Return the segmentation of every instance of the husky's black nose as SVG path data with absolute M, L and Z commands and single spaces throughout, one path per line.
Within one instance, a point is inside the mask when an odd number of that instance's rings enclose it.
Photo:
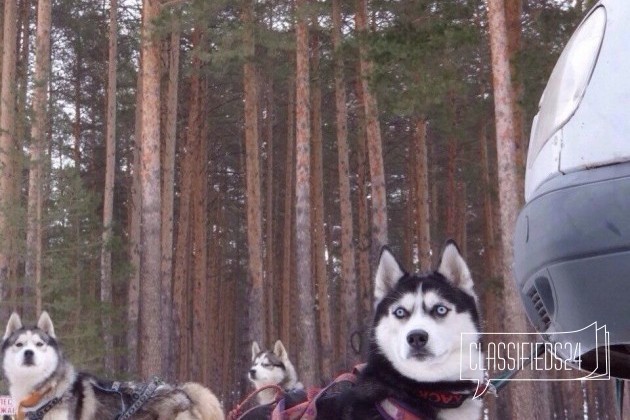
M 407 336 L 407 341 L 410 346 L 411 347 L 416 350 L 420 350 L 420 349 L 424 348 L 428 340 L 428 333 L 423 330 L 412 330 Z
M 254 369 L 250 369 L 249 374 L 252 379 L 256 379 L 256 370 Z
M 27 365 L 33 365 L 34 363 L 34 353 L 33 351 L 29 349 L 24 351 L 24 364 Z

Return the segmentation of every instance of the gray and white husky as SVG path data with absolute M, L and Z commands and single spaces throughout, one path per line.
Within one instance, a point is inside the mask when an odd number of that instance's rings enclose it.
M 273 350 L 262 351 L 259 345 L 255 340 L 252 344 L 252 365 L 248 373 L 248 378 L 254 385 L 257 390 L 268 385 L 277 385 L 285 391 L 300 390 L 304 388 L 302 384 L 298 381 L 296 371 L 288 356 L 286 349 L 280 340 L 276 340 Z M 259 404 L 267 404 L 273 401 L 275 394 L 273 389 L 260 391 L 257 396 Z
M 409 418 L 452 420 L 459 419 L 478 419 L 481 415 L 482 401 L 473 398 L 477 380 L 483 380 L 483 370 L 468 371 L 469 364 L 460 360 L 481 360 L 477 344 L 479 340 L 479 312 L 471 274 L 455 243 L 449 240 L 443 248 L 440 261 L 436 270 L 422 275 L 410 274 L 405 271 L 387 247 L 382 249 L 375 279 L 374 300 L 375 314 L 371 332 L 370 350 L 367 364 L 359 374 L 355 385 L 341 392 L 326 395 L 317 402 L 317 419 L 367 420 Z
M 211 391 L 199 384 L 189 383 L 178 386 L 165 384 L 158 380 L 145 383 L 104 381 L 92 375 L 75 371 L 73 365 L 65 359 L 56 337 L 52 320 L 47 313 L 42 312 L 36 327 L 24 327 L 18 313 L 13 313 L 8 321 L 2 342 L 3 370 L 9 383 L 10 393 L 18 410 L 18 418 L 49 420 L 106 420 L 111 419 L 158 420 L 223 420 L 224 416 L 220 403 Z

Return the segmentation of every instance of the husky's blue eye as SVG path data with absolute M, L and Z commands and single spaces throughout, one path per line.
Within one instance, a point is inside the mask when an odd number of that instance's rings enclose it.
M 393 311 L 393 314 L 396 318 L 401 319 L 406 318 L 409 314 L 407 310 L 401 307 L 399 307 Z
M 446 315 L 449 311 L 449 309 L 443 305 L 437 305 L 433 308 L 433 312 L 438 316 L 442 317 Z

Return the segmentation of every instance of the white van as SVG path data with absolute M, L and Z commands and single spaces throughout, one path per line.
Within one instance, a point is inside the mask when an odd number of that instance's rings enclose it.
M 540 101 L 538 113 L 533 120 L 526 169 L 525 196 L 526 203 L 518 218 L 514 240 L 514 270 L 516 282 L 529 319 L 546 340 L 553 343 L 562 343 L 563 336 L 556 333 L 584 329 L 595 322 L 609 332 L 611 376 L 630 378 L 630 0 L 602 0 L 588 13 L 571 38 L 557 62 Z M 581 365 L 582 369 L 602 371 L 605 342 L 587 330 L 581 337 Z

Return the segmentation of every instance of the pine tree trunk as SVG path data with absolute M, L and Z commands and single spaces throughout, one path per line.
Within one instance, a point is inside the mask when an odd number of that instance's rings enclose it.
M 138 373 L 138 345 L 139 323 L 140 263 L 141 203 L 140 170 L 141 127 L 142 123 L 142 72 L 139 71 L 136 84 L 135 137 L 135 143 L 133 147 L 133 160 L 131 190 L 131 197 L 129 213 L 129 248 L 128 252 L 133 271 L 129 279 L 127 306 L 127 331 L 126 335 L 127 357 L 127 372 Z M 139 65 L 142 67 L 142 60 Z
M 296 348 L 291 335 L 291 326 L 293 320 L 291 316 L 291 291 L 294 280 L 293 273 L 293 253 L 295 234 L 293 219 L 295 200 L 295 190 L 294 175 L 295 159 L 294 155 L 295 141 L 295 84 L 292 79 L 288 84 L 287 124 L 285 174 L 284 203 L 283 246 L 283 262 L 282 285 L 281 289 L 282 293 L 281 316 L 281 338 L 286 349 L 290 352 Z
M 497 332 L 504 331 L 502 322 L 503 316 L 503 307 L 501 300 L 503 284 L 498 280 L 500 276 L 498 264 L 499 260 L 495 234 L 496 225 L 493 209 L 496 203 L 495 184 L 491 182 L 490 167 L 491 163 L 488 150 L 488 136 L 485 116 L 482 116 L 480 123 L 479 136 L 481 175 L 481 191 L 483 191 L 483 242 L 485 250 L 484 257 L 484 270 L 482 274 L 483 282 L 479 284 L 482 292 L 481 296 L 482 306 L 486 315 L 483 320 L 483 332 Z M 489 414 L 489 418 L 500 418 L 501 402 L 496 399 L 485 399 L 484 404 Z M 489 341 L 494 336 L 488 336 Z
M 48 121 L 47 114 L 50 55 L 51 6 L 50 1 L 43 0 L 38 2 L 38 8 L 36 50 L 36 60 L 33 102 L 33 118 L 31 134 L 31 143 L 29 148 L 30 162 L 27 216 L 25 278 L 26 287 L 24 292 L 25 296 L 32 299 L 32 292 L 35 291 L 36 313 L 40 314 L 42 307 L 41 284 L 42 228 L 42 209 L 43 165 L 45 161 L 45 151 L 46 129 Z
M 27 138 L 27 125 L 26 118 L 27 112 L 31 111 L 27 104 L 27 97 L 29 74 L 31 68 L 30 61 L 31 50 L 30 45 L 30 38 L 31 28 L 30 15 L 31 7 L 22 1 L 17 2 L 16 44 L 15 97 L 15 120 L 14 137 L 17 141 L 16 146 L 19 151 L 19 140 Z M 15 296 L 15 310 L 21 311 L 25 314 L 35 311 L 34 286 L 27 284 L 29 278 L 25 278 L 26 282 L 22 284 L 18 281 L 11 282 L 8 292 L 10 296 Z M 15 163 L 14 172 L 18 175 L 22 170 L 19 158 Z M 13 219 L 20 214 L 22 209 L 17 214 L 13 206 L 9 216 L 16 223 L 19 219 Z M 8 272 L 17 272 L 11 268 Z M 27 169 L 30 162 L 26 160 Z M 14 265 L 17 260 L 12 258 Z M 28 153 L 25 157 L 30 160 Z M 26 227 L 28 232 L 28 218 Z M 25 145 L 31 146 L 27 141 Z
M 366 145 L 365 112 L 362 112 L 363 102 L 361 80 L 358 80 L 356 89 L 358 108 L 357 112 L 358 118 L 358 125 L 356 141 L 357 145 L 356 155 L 357 191 L 358 244 L 358 269 L 359 283 L 358 288 L 359 292 L 360 324 L 361 350 L 363 359 L 367 356 L 369 329 L 371 325 L 372 303 L 372 272 L 369 260 L 370 252 L 370 220 L 369 209 L 367 200 L 368 168 Z
M 117 0 L 110 0 L 109 25 L 108 73 L 107 82 L 106 113 L 106 164 L 103 209 L 103 226 L 101 256 L 101 285 L 100 296 L 104 309 L 101 317 L 104 348 L 104 368 L 108 371 L 114 371 L 114 350 L 110 310 L 112 310 L 112 282 L 111 251 L 110 247 L 113 234 L 113 210 L 114 188 L 116 165 L 116 102 L 117 31 Z
M 208 159 L 207 144 L 207 133 L 204 122 L 202 107 L 204 103 L 208 103 L 205 97 L 205 90 L 201 78 L 201 59 L 195 58 L 194 71 L 197 75 L 198 83 L 198 88 L 191 92 L 191 97 L 196 98 L 191 105 L 195 107 L 189 111 L 195 116 L 197 125 L 196 136 L 192 149 L 194 152 L 193 179 L 191 195 L 192 203 L 192 219 L 191 224 L 192 246 L 192 304 L 193 308 L 192 341 L 193 345 L 191 354 L 192 366 L 192 379 L 202 383 L 207 383 L 207 360 L 208 336 L 207 331 L 211 328 L 207 325 L 206 308 L 208 296 L 207 255 L 208 244 L 207 239 L 207 163 Z
M 456 229 L 456 186 L 457 182 L 456 167 L 457 149 L 454 135 L 449 134 L 447 140 L 447 165 L 446 169 L 445 210 L 446 215 L 445 230 L 446 238 L 455 239 L 457 234 Z
M 223 251 L 225 244 L 224 236 L 225 224 L 225 197 L 224 186 L 225 182 L 222 176 L 218 175 L 215 184 L 218 188 L 215 201 L 216 207 L 216 215 L 214 236 L 215 250 L 212 275 L 216 278 L 216 283 L 219 291 L 212 303 L 213 308 L 212 313 L 215 314 L 217 322 L 224 328 L 216 329 L 216 341 L 211 341 L 217 344 L 216 363 L 219 370 L 216 380 L 221 388 L 224 395 L 227 395 L 232 388 L 228 388 L 231 383 L 230 373 L 233 370 L 226 367 L 231 365 L 228 360 L 234 352 L 231 348 L 233 340 L 229 334 L 233 334 L 233 317 L 236 312 L 234 308 L 228 306 L 227 311 L 220 303 L 230 302 L 233 306 L 234 301 L 230 294 L 229 290 L 234 282 L 224 278 L 223 267 L 223 263 L 225 256 Z M 216 166 L 220 169 L 220 165 L 217 161 Z
M 513 97 L 515 117 L 514 116 L 517 153 L 518 170 L 524 172 L 526 163 L 527 139 L 525 132 L 525 113 L 522 106 L 524 94 L 523 76 L 519 70 L 519 66 L 517 60 L 518 53 L 521 49 L 521 37 L 522 27 L 521 23 L 522 7 L 522 0 L 505 0 L 505 14 L 510 56 L 509 56 L 513 85 Z M 522 192 L 524 186 L 524 178 L 521 174 L 519 178 L 520 183 L 519 187 Z
M 514 228 L 520 203 L 519 195 L 521 191 L 519 187 L 517 165 L 518 164 L 516 138 L 514 122 L 514 99 L 509 61 L 510 55 L 505 18 L 504 2 L 500 0 L 489 0 L 487 4 L 494 93 L 498 167 L 501 244 L 503 259 L 501 266 L 501 273 L 505 287 L 503 296 L 505 311 L 504 326 L 507 331 L 516 332 L 528 332 L 528 325 L 521 307 L 519 295 L 512 278 L 513 251 L 512 246 Z M 512 418 L 523 419 L 528 418 L 534 411 L 534 388 L 532 382 L 523 382 L 509 390 Z
M 386 185 L 383 159 L 381 135 L 376 96 L 371 90 L 369 83 L 373 65 L 367 56 L 367 46 L 365 42 L 359 42 L 360 67 L 361 85 L 363 93 L 363 102 L 366 119 L 367 148 L 370 172 L 372 209 L 372 228 L 371 261 L 372 266 L 376 263 L 381 247 L 388 244 L 388 227 Z M 357 0 L 356 27 L 359 34 L 364 37 L 368 32 L 367 13 L 367 0 Z
M 414 135 L 415 143 L 416 168 L 415 172 L 416 202 L 415 206 L 416 214 L 416 224 L 418 244 L 418 252 L 420 269 L 426 271 L 430 270 L 432 266 L 431 261 L 431 243 L 430 220 L 429 197 L 429 175 L 427 153 L 427 123 L 426 118 L 417 118 Z
M 39 271 L 37 243 L 42 243 L 38 239 L 41 232 L 41 223 L 37 223 L 38 218 L 37 203 L 42 201 L 35 190 L 32 195 L 30 189 L 43 185 L 42 173 L 44 161 L 42 155 L 37 161 L 31 162 L 35 145 L 32 141 L 28 144 L 27 165 L 29 172 L 28 184 L 29 192 L 27 203 L 26 234 L 26 250 L 24 281 L 20 284 L 13 283 L 12 288 L 16 290 L 10 294 L 16 296 L 16 309 L 21 310 L 22 317 L 30 315 L 38 315 L 41 310 L 41 299 L 40 290 L 36 288 Z M 27 105 L 29 86 L 31 46 L 31 2 L 23 1 L 18 3 L 17 42 L 16 51 L 17 55 L 16 70 L 16 115 L 15 138 L 19 143 L 21 139 L 27 139 L 28 111 L 35 111 L 32 106 L 30 110 Z M 18 159 L 14 170 L 17 175 L 23 172 L 22 159 Z M 37 180 L 39 173 L 39 184 L 31 183 L 31 175 L 34 175 L 33 181 Z M 34 173 L 30 172 L 31 163 L 36 167 Z M 33 123 L 37 124 L 35 120 L 37 116 L 33 115 Z M 13 264 L 17 264 L 19 260 L 15 259 Z M 33 98 L 33 107 L 36 100 Z
M 74 110 L 73 133 L 74 144 L 73 145 L 73 158 L 76 168 L 80 168 L 81 158 L 81 136 L 82 130 L 81 107 L 81 98 L 82 84 L 81 86 L 83 64 L 82 63 L 82 52 L 81 47 L 78 42 L 75 45 L 75 65 L 76 73 L 74 83 Z M 139 75 L 137 79 L 141 79 Z M 137 123 L 135 127 L 139 127 Z M 140 85 L 137 86 L 139 89 Z
M 322 130 L 322 96 L 320 78 L 320 60 L 319 29 L 316 19 L 312 18 L 313 31 L 310 37 L 311 49 L 312 80 L 311 85 L 311 115 L 312 119 L 311 146 L 311 203 L 312 217 L 311 221 L 312 243 L 312 260 L 313 282 L 317 292 L 317 309 L 320 345 L 319 354 L 321 361 L 321 372 L 324 378 L 331 378 L 333 374 L 332 361 L 335 357 L 333 348 L 330 306 L 330 297 L 325 255 L 326 250 L 323 178 L 323 164 L 322 149 L 323 145 Z
M 141 137 L 141 169 L 140 174 L 142 203 L 140 285 L 140 355 L 140 372 L 145 378 L 157 374 L 162 376 L 161 331 L 161 280 L 160 276 L 161 258 L 161 221 L 160 148 L 160 46 L 154 34 L 153 23 L 159 13 L 159 0 L 143 0 L 143 15 L 141 51 L 143 63 L 142 70 L 142 99 L 143 103 Z
M 200 106 L 199 102 L 200 86 L 199 76 L 201 65 L 199 56 L 193 56 L 192 67 L 190 72 L 188 126 L 185 146 L 180 149 L 180 188 L 179 211 L 173 287 L 173 307 L 174 331 L 175 339 L 178 344 L 178 353 L 177 376 L 178 380 L 185 380 L 190 377 L 193 369 L 193 354 L 191 325 L 194 322 L 191 309 L 192 293 L 191 281 L 194 276 L 193 259 L 194 248 L 192 245 L 194 216 L 193 212 L 194 202 L 193 194 L 195 157 L 199 153 L 197 141 L 200 137 Z M 199 45 L 201 37 L 199 30 L 194 30 L 191 39 L 193 47 Z
M 434 181 L 431 185 L 430 198 L 430 203 L 431 225 L 434 226 L 438 226 L 441 222 L 440 212 L 438 211 L 440 202 L 441 195 L 438 192 L 438 183 Z M 435 141 L 430 146 L 430 155 L 431 159 L 427 160 L 433 163 L 432 164 L 430 170 L 430 176 L 434 179 L 438 179 L 439 170 L 438 172 L 439 164 L 438 166 L 437 157 Z M 433 245 L 435 246 L 435 242 Z
M 313 353 L 313 349 L 318 348 L 311 274 L 311 222 L 310 199 L 311 195 L 310 186 L 311 160 L 310 139 L 311 134 L 310 123 L 310 81 L 308 32 L 306 10 L 309 0 L 296 0 L 297 23 L 296 28 L 296 61 L 297 65 L 296 78 L 296 254 L 298 298 L 298 303 L 301 313 L 298 323 L 299 332 L 298 337 L 298 367 L 302 380 L 306 383 L 318 383 L 319 379 L 318 371 L 319 363 L 317 352 Z
M 416 246 L 416 239 L 417 229 L 416 225 L 417 213 L 417 185 L 416 175 L 417 167 L 416 136 L 415 131 L 410 141 L 407 149 L 406 160 L 406 169 L 405 178 L 407 182 L 405 214 L 406 221 L 405 222 L 406 228 L 403 233 L 402 265 L 412 271 L 414 268 L 414 253 Z
M 179 78 L 180 34 L 179 22 L 175 21 L 173 25 L 170 38 L 168 60 L 168 75 L 165 100 L 166 104 L 165 110 L 164 141 L 162 164 L 162 242 L 161 278 L 162 296 L 162 351 L 165 362 L 166 380 L 175 380 L 174 346 L 173 325 L 173 303 L 172 299 L 173 273 L 174 200 L 176 139 L 177 131 L 177 111 Z
M 341 305 L 343 309 L 340 315 L 342 319 L 339 325 L 338 335 L 341 339 L 339 352 L 343 363 L 342 368 L 348 368 L 358 361 L 352 349 L 350 337 L 354 333 L 358 331 L 358 305 L 356 263 L 354 240 L 354 231 L 350 179 L 348 133 L 348 117 L 346 93 L 343 68 L 343 58 L 341 54 L 342 40 L 342 35 L 341 31 L 342 23 L 340 0 L 333 0 L 332 5 L 334 60 L 335 95 L 336 111 L 336 134 L 338 158 L 340 212 L 341 216 L 341 243 L 342 261 L 341 284 Z
M 465 182 L 461 181 L 457 182 L 456 190 L 457 194 L 455 210 L 456 218 L 456 232 L 455 239 L 459 247 L 462 257 L 467 258 L 467 191 Z
M 219 328 L 208 327 L 206 342 L 209 343 L 206 351 L 207 355 L 206 359 L 208 380 L 207 384 L 216 392 L 220 392 L 222 383 L 221 377 L 224 367 L 221 362 L 223 347 L 219 344 L 223 338 L 223 331 L 227 326 L 221 319 L 225 310 L 221 300 L 222 285 L 225 281 L 221 266 L 224 260 L 224 255 L 222 247 L 222 231 L 224 223 L 221 208 L 223 200 L 222 196 L 220 178 L 221 159 L 214 156 L 212 144 L 208 143 L 209 154 L 208 152 L 207 172 L 208 184 L 206 188 L 208 192 L 207 201 L 207 227 L 208 244 L 207 259 L 208 259 L 206 316 L 205 321 L 210 327 L 218 324 Z M 204 112 L 204 123 L 202 128 L 203 138 L 210 140 L 208 123 L 209 119 L 208 112 Z M 204 98 L 208 93 L 209 82 L 204 80 Z
M 17 170 L 17 141 L 15 137 L 15 107 L 16 103 L 15 90 L 16 62 L 16 31 L 17 9 L 15 0 L 4 0 L 4 25 L 2 65 L 2 83 L 0 95 L 0 240 L 0 299 L 4 302 L 11 302 L 11 304 L 2 304 L 0 310 L 0 316 L 4 319 L 8 319 L 11 306 L 15 307 L 15 296 L 8 296 L 7 291 L 15 288 L 15 275 L 13 271 L 15 258 L 15 225 L 11 215 L 13 208 L 16 204 L 18 175 Z
M 258 117 L 258 87 L 256 70 L 254 62 L 255 49 L 254 28 L 255 23 L 254 8 L 254 2 L 250 0 L 245 6 L 243 13 L 245 28 L 244 44 L 246 49 L 246 61 L 244 65 L 244 81 L 245 125 L 247 192 L 247 230 L 249 263 L 248 268 L 248 279 L 251 286 L 249 293 L 249 335 L 252 340 L 260 340 L 265 337 L 264 328 L 265 313 L 264 305 L 262 239 L 261 190 Z
M 494 193 L 494 185 L 490 180 L 490 160 L 488 150 L 488 137 L 486 125 L 483 120 L 480 124 L 480 131 L 479 135 L 480 147 L 481 179 L 482 183 L 483 199 L 484 229 L 484 246 L 486 249 L 485 255 L 487 272 L 486 274 L 487 278 L 495 279 L 499 276 L 498 265 L 497 247 L 495 233 L 494 213 L 493 208 L 495 203 L 493 199 Z M 501 331 L 498 324 L 496 329 L 490 331 Z
M 192 156 L 190 137 L 190 132 L 194 128 L 190 123 L 190 114 L 189 117 L 189 128 L 185 148 L 181 148 L 180 156 L 180 193 L 174 265 L 173 294 L 173 318 L 174 324 L 173 333 L 175 337 L 177 360 L 176 377 L 179 382 L 185 380 L 189 377 L 190 369 L 191 338 L 190 323 L 191 322 L 189 285 L 191 261 L 191 220 Z
M 265 100 L 265 115 L 263 132 L 266 154 L 266 195 L 265 212 L 266 232 L 265 236 L 266 240 L 265 247 L 265 284 L 264 288 L 265 298 L 266 320 L 265 331 L 268 333 L 266 338 L 268 343 L 273 343 L 279 336 L 278 326 L 276 316 L 277 304 L 275 300 L 277 293 L 279 282 L 277 282 L 275 270 L 275 253 L 274 222 L 275 216 L 274 195 L 275 191 L 274 186 L 274 152 L 273 129 L 274 120 L 273 81 L 273 77 L 268 75 L 267 82 Z

